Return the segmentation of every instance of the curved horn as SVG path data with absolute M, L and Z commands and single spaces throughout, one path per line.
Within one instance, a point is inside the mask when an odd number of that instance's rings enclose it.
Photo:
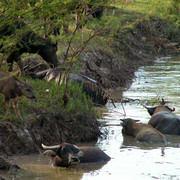
M 47 150 L 42 154 L 46 156 L 47 155 L 48 156 L 52 156 L 54 157 L 58 154 L 56 153 L 52 150 Z
M 148 107 L 143 104 L 141 104 L 144 108 L 148 109 Z
M 166 103 L 164 99 L 162 97 L 162 100 L 161 105 L 165 105 Z
M 47 146 L 42 143 L 42 146 L 43 148 L 48 150 L 49 149 L 56 149 L 61 147 L 61 145 L 48 146 Z
M 116 107 L 116 106 L 113 99 L 111 97 L 111 101 L 114 107 L 115 109 Z
M 168 107 L 169 110 L 173 112 L 174 110 L 175 112 L 175 110 L 174 106 L 173 108 Z

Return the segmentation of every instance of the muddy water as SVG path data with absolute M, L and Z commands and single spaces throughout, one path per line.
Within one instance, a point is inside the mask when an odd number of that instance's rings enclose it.
M 114 108 L 111 104 L 107 104 L 108 111 L 99 121 L 107 125 L 102 128 L 102 132 L 104 132 L 103 138 L 100 138 L 95 145 L 99 147 L 109 155 L 112 159 L 107 164 L 78 166 L 78 167 L 69 169 L 52 167 L 48 165 L 49 159 L 40 155 L 16 157 L 13 160 L 20 165 L 24 170 L 16 179 L 33 180 L 52 180 L 56 179 L 69 180 L 80 180 L 78 179 L 87 180 L 91 179 L 116 180 L 130 180 L 135 179 L 139 180 L 152 179 L 168 179 L 175 180 L 180 179 L 180 136 L 167 136 L 167 145 L 163 150 L 161 147 L 145 145 L 137 142 L 132 137 L 123 137 L 121 132 L 122 128 L 120 125 L 120 118 L 124 118 L 124 112 L 120 104 L 116 103 L 117 108 Z M 168 106 L 176 108 L 176 113 L 180 115 L 180 58 L 165 58 L 163 59 L 158 59 L 155 65 L 141 68 L 136 73 L 136 77 L 131 87 L 123 93 L 123 96 L 128 98 L 145 100 L 160 97 L 169 102 Z M 144 108 L 137 103 L 128 103 L 124 105 L 126 117 L 129 117 L 141 120 L 141 122 L 147 123 L 150 117 Z

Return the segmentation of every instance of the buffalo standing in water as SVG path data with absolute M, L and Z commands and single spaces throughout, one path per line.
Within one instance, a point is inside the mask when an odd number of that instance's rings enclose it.
M 124 135 L 128 135 L 134 137 L 139 141 L 145 142 L 148 143 L 165 143 L 165 139 L 164 135 L 160 133 L 160 132 L 155 129 L 150 125 L 139 123 L 135 123 L 139 121 L 140 120 L 135 120 L 128 118 L 127 119 L 123 119 L 121 120 L 122 122 L 121 124 L 123 128 L 122 131 L 122 132 Z
M 75 82 L 81 85 L 82 85 L 83 91 L 92 98 L 93 102 L 97 104 L 105 105 L 109 99 L 109 96 L 101 86 L 94 80 L 86 76 L 82 75 L 78 73 L 70 72 L 69 77 L 69 82 L 71 83 Z M 30 76 L 33 78 L 45 79 L 48 82 L 54 79 L 57 82 L 55 83 L 59 83 L 60 76 L 61 74 L 61 80 L 60 82 L 61 84 L 64 79 L 65 75 L 65 70 L 61 68 L 56 68 L 52 69 L 49 69 L 45 70 L 35 73 L 30 73 Z
M 174 108 L 172 109 L 169 107 L 165 105 L 164 100 L 163 100 L 161 105 L 154 107 L 148 107 L 144 106 L 148 111 L 148 112 L 151 116 L 150 120 L 149 120 L 148 124 L 152 125 L 153 127 L 159 131 L 164 134 L 175 135 L 180 135 L 180 116 L 177 115 L 172 112 L 176 110 Z
M 80 147 L 80 148 L 72 144 L 67 143 L 63 143 L 58 145 L 52 146 L 47 146 L 43 144 L 42 143 L 42 147 L 46 150 L 43 154 L 51 157 L 51 165 L 55 166 L 68 167 L 72 165 L 78 164 L 81 163 L 104 163 L 108 162 L 111 158 L 101 150 L 99 148 L 95 147 L 88 146 Z
M 52 43 L 47 39 L 43 38 L 39 36 L 34 32 L 30 30 L 26 31 L 28 30 L 24 29 L 25 33 L 22 33 L 21 37 L 17 38 L 19 39 L 17 43 L 12 46 L 12 50 L 13 49 L 8 55 L 7 59 L 7 63 L 9 63 L 10 64 L 9 71 L 12 71 L 13 67 L 13 63 L 14 61 L 17 62 L 21 70 L 22 72 L 23 70 L 23 68 L 21 62 L 20 56 L 24 53 L 37 53 L 47 62 L 51 64 L 55 67 L 57 66 L 58 61 L 56 53 L 57 49 L 57 43 Z M 0 28 L 0 40 L 4 41 L 7 37 L 12 35 L 16 30 L 20 30 L 20 29 L 26 28 L 26 24 L 24 22 L 16 21 L 15 20 L 14 25 L 10 25 L 6 24 L 1 30 Z M 7 51 L 4 47 L 4 43 L 0 44 L 0 53 L 7 53 Z

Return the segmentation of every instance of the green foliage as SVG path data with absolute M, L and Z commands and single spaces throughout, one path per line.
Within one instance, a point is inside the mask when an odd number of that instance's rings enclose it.
M 67 45 L 72 37 L 71 33 L 72 33 L 75 27 L 75 22 L 74 17 L 78 15 L 79 17 L 79 25 L 83 25 L 83 32 L 79 28 L 72 41 L 70 54 L 79 48 L 81 44 L 85 41 L 95 32 L 101 29 L 107 34 L 95 38 L 98 46 L 101 47 L 102 44 L 112 42 L 113 37 L 120 37 L 119 34 L 124 34 L 135 27 L 138 23 L 151 18 L 156 18 L 169 21 L 174 22 L 178 25 L 179 21 L 179 0 L 167 0 L 165 4 L 163 0 L 113 0 L 109 1 L 105 0 L 101 0 L 97 1 L 93 0 L 47 0 L 49 1 L 35 0 L 24 1 L 12 0 L 13 1 L 2 0 L 0 3 L 0 23 L 0 30 L 7 24 L 14 26 L 14 33 L 4 39 L 0 39 L 0 44 L 3 42 L 5 50 L 6 46 L 12 49 L 13 45 L 19 40 L 19 35 L 28 30 L 31 29 L 42 36 L 48 34 L 56 27 L 60 28 L 60 35 L 56 37 L 51 35 L 51 37 L 54 41 L 57 40 L 62 43 L 61 52 L 66 51 Z M 95 10 L 100 7 L 105 7 L 105 11 L 104 15 L 100 20 L 94 19 L 90 16 L 88 14 L 89 9 Z M 28 25 L 27 28 L 18 31 L 13 23 L 17 20 L 23 20 Z M 68 25 L 70 34 L 64 33 L 64 28 Z M 94 40 L 88 44 L 90 48 L 94 47 Z
M 13 33 L 11 35 L 7 36 L 0 35 L 0 46 L 3 42 L 3 48 L 11 53 L 14 47 L 13 45 L 17 43 L 22 35 L 31 29 L 41 36 L 45 36 L 55 28 L 60 28 L 60 35 L 56 37 L 51 34 L 51 38 L 59 43 L 59 49 L 58 54 L 67 52 L 68 43 L 70 42 L 67 57 L 67 62 L 64 64 L 68 67 L 72 65 L 74 66 L 74 62 L 78 61 L 78 55 L 86 48 L 91 50 L 100 48 L 104 48 L 108 51 L 113 51 L 115 47 L 120 47 L 117 52 L 120 54 L 124 54 L 123 43 L 127 41 L 128 33 L 133 31 L 139 24 L 143 27 L 142 29 L 143 35 L 156 35 L 161 27 L 170 40 L 173 33 L 176 37 L 180 37 L 179 24 L 179 0 L 166 0 L 166 4 L 163 0 L 115 0 L 111 1 L 103 0 L 49 0 L 45 1 L 39 0 L 30 0 L 26 1 L 22 0 L 13 0 L 9 1 L 5 0 L 0 0 L 0 30 L 4 28 L 7 24 L 13 29 Z M 30 80 L 34 88 L 35 93 L 37 97 L 37 101 L 28 100 L 25 97 L 19 98 L 19 103 L 23 113 L 32 112 L 34 108 L 48 108 L 50 111 L 57 110 L 63 106 L 62 98 L 65 86 L 63 85 L 60 87 L 53 83 L 47 83 L 43 81 L 34 80 Z M 68 88 L 68 96 L 70 99 L 65 110 L 71 112 L 82 111 L 86 112 L 91 111 L 91 104 L 89 99 L 77 88 L 73 85 Z M 104 15 L 99 19 L 94 19 L 86 14 L 90 8 L 95 9 L 100 6 L 105 7 Z M 23 21 L 28 25 L 21 29 L 17 29 L 15 23 L 18 20 Z M 79 26 L 83 26 L 83 29 L 79 28 L 75 32 L 76 23 L 74 19 L 75 16 L 79 16 Z M 166 26 L 158 27 L 160 22 L 166 22 Z M 97 31 L 101 32 L 88 41 Z M 68 33 L 65 33 L 65 27 L 68 26 Z M 3 107 L 0 112 L 6 112 Z M 80 67 L 79 61 L 75 66 Z M 82 44 L 86 42 L 88 44 Z

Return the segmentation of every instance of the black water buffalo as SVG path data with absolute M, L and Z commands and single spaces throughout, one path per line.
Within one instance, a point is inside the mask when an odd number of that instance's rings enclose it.
M 140 120 L 135 120 L 128 118 L 127 119 L 123 119 L 121 120 L 122 122 L 121 124 L 123 128 L 122 131 L 123 134 L 135 137 L 138 141 L 140 141 L 148 143 L 165 143 L 165 138 L 163 134 L 162 134 L 150 125 L 146 124 L 139 123 L 135 123 L 139 121 Z
M 91 97 L 94 103 L 104 105 L 106 104 L 109 98 L 109 96 L 101 86 L 94 80 L 86 76 L 74 72 L 70 72 L 69 77 L 69 81 L 70 83 L 75 82 L 83 86 L 83 88 L 82 86 L 84 92 Z M 52 68 L 54 69 L 49 69 L 45 70 L 35 73 L 30 73 L 30 76 L 33 78 L 45 79 L 48 82 L 54 79 L 56 82 L 57 83 L 59 82 L 60 74 L 62 73 L 61 78 L 62 76 L 60 83 L 65 80 L 62 78 L 65 77 L 65 70 L 61 68 Z
M 23 70 L 20 57 L 23 53 L 37 53 L 47 62 L 51 64 L 55 67 L 57 66 L 58 61 L 56 53 L 57 49 L 57 43 L 53 43 L 49 40 L 41 37 L 31 30 L 26 31 L 28 30 L 24 29 L 25 33 L 22 32 L 22 34 L 18 39 L 18 41 L 10 48 L 12 49 L 8 55 L 7 60 L 7 64 L 8 62 L 10 66 L 8 71 L 12 71 L 14 61 L 17 62 L 21 70 Z M 3 42 L 9 36 L 10 36 L 18 30 L 21 29 L 26 28 L 26 24 L 24 22 L 16 21 L 15 21 L 13 25 L 9 25 L 7 24 L 2 28 L 1 26 L 0 33 L 0 38 L 1 42 Z M 7 51 L 3 43 L 1 43 L 0 46 L 0 53 L 4 53 L 7 54 Z
M 47 146 L 43 144 L 42 143 L 42 147 L 46 150 L 43 154 L 51 157 L 51 165 L 55 166 L 68 167 L 72 165 L 73 165 L 81 163 L 103 163 L 108 162 L 111 158 L 101 150 L 99 148 L 95 147 L 85 146 L 80 148 L 72 144 L 67 143 L 63 143 L 58 145 L 52 146 Z
M 148 124 L 152 125 L 153 127 L 159 131 L 164 134 L 176 135 L 180 135 L 180 116 L 177 115 L 171 112 L 175 111 L 175 109 L 171 109 L 170 107 L 164 105 L 164 102 L 162 105 L 154 107 L 148 107 L 144 106 L 148 111 L 148 112 L 151 116 L 150 120 L 149 120 Z

